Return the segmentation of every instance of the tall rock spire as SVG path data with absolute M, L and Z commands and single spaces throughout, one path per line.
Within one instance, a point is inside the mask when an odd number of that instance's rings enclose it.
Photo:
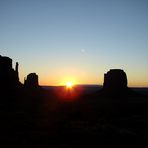
M 15 70 L 16 76 L 16 78 L 19 82 L 19 71 L 18 70 L 19 66 L 18 62 L 16 62 Z

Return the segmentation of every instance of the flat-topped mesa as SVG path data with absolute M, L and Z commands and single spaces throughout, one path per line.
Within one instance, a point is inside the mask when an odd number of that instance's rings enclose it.
M 118 91 L 126 90 L 127 88 L 127 78 L 126 74 L 123 70 L 119 69 L 112 69 L 105 74 L 104 75 L 104 80 L 103 89 L 105 90 L 114 91 L 118 90 L 116 91 L 120 90 Z
M 0 86 L 1 90 L 13 90 L 19 87 L 20 81 L 19 83 L 18 68 L 18 63 L 16 64 L 17 70 L 14 70 L 12 67 L 12 59 L 8 57 L 2 56 L 0 54 Z
M 38 79 L 38 75 L 35 73 L 31 73 L 27 75 L 27 79 L 25 79 L 24 84 L 25 87 L 30 88 L 35 88 L 39 87 Z

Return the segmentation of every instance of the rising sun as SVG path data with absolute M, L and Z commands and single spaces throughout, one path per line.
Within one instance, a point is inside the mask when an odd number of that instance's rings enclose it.
M 74 84 L 72 84 L 74 83 L 70 81 L 66 83 L 66 87 L 68 88 L 72 88 Z

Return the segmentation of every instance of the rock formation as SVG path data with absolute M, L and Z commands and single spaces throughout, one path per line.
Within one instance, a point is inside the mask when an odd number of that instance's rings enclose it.
M 104 75 L 104 81 L 103 88 L 104 90 L 113 91 L 122 91 L 127 89 L 127 78 L 126 74 L 123 70 L 119 69 L 112 69 L 105 74 Z
M 38 75 L 35 73 L 31 73 L 27 75 L 27 79 L 25 79 L 24 84 L 25 87 L 30 88 L 35 88 L 39 87 L 38 80 Z
M 19 80 L 18 67 L 18 63 L 16 63 L 16 67 L 15 71 L 12 67 L 12 59 L 8 57 L 2 56 L 0 54 L 0 86 L 1 92 L 4 91 L 12 91 L 18 88 L 20 83 Z

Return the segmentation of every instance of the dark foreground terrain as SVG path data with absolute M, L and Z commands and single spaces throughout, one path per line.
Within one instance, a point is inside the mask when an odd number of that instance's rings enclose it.
M 139 94 L 108 96 L 98 91 L 98 92 L 87 94 L 87 95 L 82 93 L 82 89 L 78 88 L 73 91 L 62 88 L 58 88 L 54 90 L 45 90 L 41 89 L 35 90 L 30 90 L 30 92 L 24 90 L 20 92 L 13 95 L 8 94 L 1 96 L 1 100 L 0 109 L 0 118 L 1 116 L 0 125 L 0 141 L 1 147 L 14 146 L 31 148 L 33 147 L 37 148 L 39 147 L 64 148 L 87 147 L 121 147 L 148 147 L 148 102 L 147 95 L 139 95 Z

